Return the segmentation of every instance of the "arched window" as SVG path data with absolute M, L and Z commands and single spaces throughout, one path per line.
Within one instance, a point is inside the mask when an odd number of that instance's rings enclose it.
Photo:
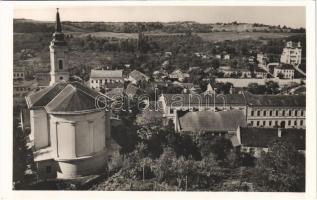
M 62 70 L 63 68 L 63 61 L 61 60 L 59 60 L 59 69 Z
M 63 77 L 60 77 L 60 80 L 63 80 Z

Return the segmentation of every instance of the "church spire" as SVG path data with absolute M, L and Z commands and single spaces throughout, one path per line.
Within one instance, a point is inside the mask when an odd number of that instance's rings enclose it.
M 60 16 L 58 10 L 59 12 L 59 8 L 57 8 L 56 18 L 55 31 L 56 32 L 62 32 L 61 22 L 60 21 Z
M 51 43 L 54 45 L 66 45 L 66 42 L 64 37 L 64 33 L 62 31 L 62 27 L 60 18 L 59 9 L 58 7 L 57 10 L 56 15 L 55 30 L 53 34 L 53 39 Z

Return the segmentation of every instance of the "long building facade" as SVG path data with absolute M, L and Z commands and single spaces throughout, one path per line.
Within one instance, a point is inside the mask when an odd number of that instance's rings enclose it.
M 255 95 L 248 92 L 242 92 L 241 94 L 215 95 L 212 94 L 207 96 L 205 95 L 177 94 L 163 94 L 159 100 L 161 102 L 163 114 L 167 121 L 171 120 L 175 125 L 175 130 L 178 130 L 177 123 L 178 118 L 177 113 L 179 111 L 198 112 L 196 111 L 213 111 L 215 112 L 233 110 L 239 110 L 243 111 L 248 126 L 255 127 L 269 127 L 292 128 L 306 128 L 306 100 L 305 95 Z

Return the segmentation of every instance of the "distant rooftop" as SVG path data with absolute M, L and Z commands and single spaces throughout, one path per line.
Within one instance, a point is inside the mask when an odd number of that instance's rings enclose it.
M 93 70 L 95 69 L 91 70 L 91 72 L 90 77 L 93 78 L 121 78 L 123 77 L 122 73 L 123 75 L 123 70 Z

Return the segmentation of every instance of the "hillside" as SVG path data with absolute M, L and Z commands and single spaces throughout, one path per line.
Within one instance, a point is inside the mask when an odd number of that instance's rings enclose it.
M 63 24 L 64 31 L 69 32 L 105 32 L 128 33 L 137 33 L 141 29 L 146 32 L 151 31 L 157 32 L 176 33 L 197 32 L 201 33 L 220 32 L 253 32 L 282 33 L 301 33 L 305 32 L 305 29 L 293 29 L 285 26 L 281 27 L 254 23 L 240 23 L 236 22 L 228 23 L 211 23 L 203 24 L 195 22 L 169 22 L 165 23 L 161 22 L 76 22 L 64 21 Z M 38 21 L 26 19 L 14 19 L 14 32 L 19 33 L 42 32 L 52 32 L 54 27 L 54 23 L 50 22 Z

